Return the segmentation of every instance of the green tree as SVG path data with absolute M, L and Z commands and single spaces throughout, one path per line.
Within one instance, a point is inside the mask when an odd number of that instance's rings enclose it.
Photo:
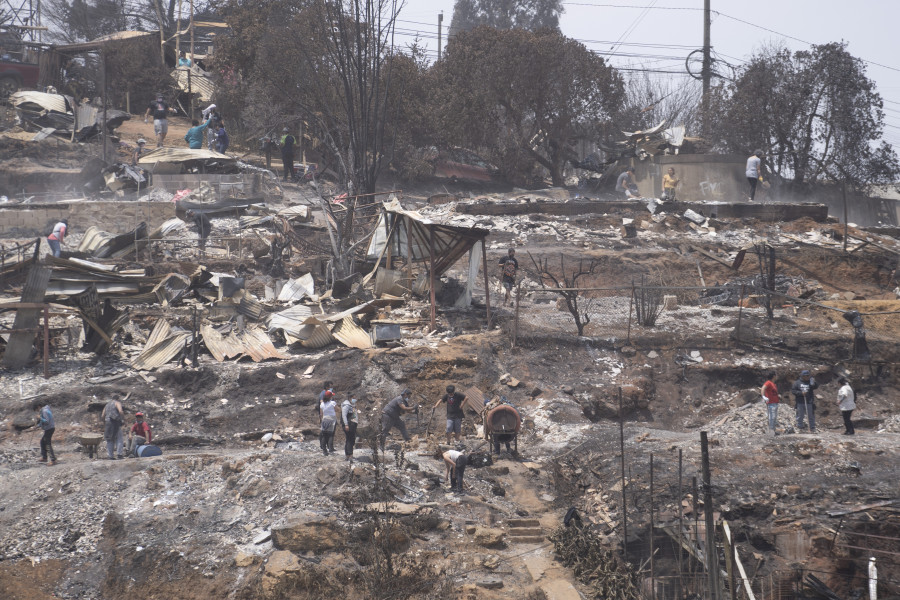
M 451 35 L 470 30 L 482 25 L 499 29 L 509 29 L 518 28 L 531 30 L 548 29 L 559 30 L 559 18 L 564 10 L 561 0 L 456 0 L 450 28 Z
M 713 119 L 725 150 L 748 154 L 758 147 L 767 152 L 766 167 L 797 189 L 811 183 L 840 179 L 857 186 L 895 181 L 900 169 L 896 155 L 890 144 L 881 141 L 884 122 L 883 103 L 873 81 L 866 76 L 865 64 L 847 52 L 845 43 L 829 43 L 792 54 L 784 48 L 769 47 L 756 54 L 742 70 L 734 82 L 717 90 L 713 97 Z
M 580 43 L 552 30 L 534 32 L 518 29 L 500 31 L 486 27 L 458 34 L 448 45 L 446 56 L 436 67 L 435 105 L 445 141 L 487 149 L 491 159 L 507 177 L 514 181 L 523 179 L 535 161 L 549 171 L 555 185 L 563 185 L 563 166 L 574 155 L 571 144 L 577 137 L 586 134 L 617 111 L 623 99 L 624 85 L 618 72 Z

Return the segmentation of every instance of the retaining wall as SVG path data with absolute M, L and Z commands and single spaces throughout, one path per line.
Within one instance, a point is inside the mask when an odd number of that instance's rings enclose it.
M 48 235 L 57 221 L 68 217 L 70 230 L 74 232 L 82 232 L 92 225 L 110 233 L 119 234 L 133 229 L 138 222 L 145 221 L 151 229 L 176 216 L 174 202 L 107 201 L 74 202 L 45 204 L 23 204 L 8 206 L 0 206 L 0 236 L 11 237 L 35 237 Z

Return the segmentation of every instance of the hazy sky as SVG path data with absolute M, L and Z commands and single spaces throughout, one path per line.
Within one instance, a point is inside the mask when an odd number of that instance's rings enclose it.
M 804 49 L 810 45 L 845 40 L 850 54 L 867 61 L 867 75 L 875 81 L 885 104 L 885 139 L 900 149 L 900 30 L 900 0 L 744 0 L 712 0 L 711 41 L 714 53 L 737 67 L 756 49 L 771 42 L 782 43 L 792 50 Z M 582 41 L 589 49 L 601 53 L 614 52 L 608 58 L 613 65 L 622 68 L 646 68 L 664 72 L 652 75 L 689 83 L 690 78 L 684 71 L 685 58 L 693 50 L 703 46 L 703 0 L 577 0 L 562 2 L 566 12 L 561 16 L 561 29 L 565 35 Z M 428 46 L 432 60 L 436 57 L 438 12 L 444 11 L 444 44 L 453 13 L 454 0 L 408 0 L 401 13 L 397 29 L 399 43 L 411 43 L 417 34 L 424 45 Z

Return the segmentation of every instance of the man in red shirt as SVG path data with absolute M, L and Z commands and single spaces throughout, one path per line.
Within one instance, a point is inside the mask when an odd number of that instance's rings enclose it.
M 776 428 L 778 407 L 780 402 L 778 390 L 774 380 L 776 376 L 776 372 L 770 372 L 767 376 L 767 380 L 762 387 L 762 395 L 766 404 L 768 420 L 768 434 L 772 436 L 776 435 Z
M 137 412 L 135 416 L 136 420 L 130 430 L 128 438 L 127 451 L 128 455 L 132 457 L 135 450 L 138 446 L 151 443 L 152 437 L 151 429 L 148 423 L 144 421 L 144 416 L 142 412 Z
M 66 218 L 60 221 L 61 222 L 56 223 L 51 234 L 47 238 L 48 244 L 51 250 L 51 254 L 55 257 L 59 257 L 61 254 L 61 244 L 63 243 L 67 230 L 68 223 Z

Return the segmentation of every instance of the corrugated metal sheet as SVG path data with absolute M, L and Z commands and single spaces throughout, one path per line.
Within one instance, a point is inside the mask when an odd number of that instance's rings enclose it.
M 254 320 L 259 320 L 262 316 L 264 311 L 264 307 L 261 303 L 245 293 L 245 294 L 241 299 L 237 307 L 238 312 Z
M 217 361 L 221 362 L 227 359 L 238 358 L 249 356 L 255 363 L 270 358 L 285 359 L 289 357 L 276 349 L 264 331 L 257 329 L 249 329 L 239 333 L 232 332 L 225 337 L 211 326 L 205 325 L 201 327 L 204 343 Z
M 296 338 L 300 340 L 301 345 L 307 348 L 319 348 L 324 347 L 336 341 L 331 332 L 330 327 L 315 317 L 310 317 L 304 322 L 304 326 L 298 332 Z
M 283 302 L 292 301 L 298 301 L 307 295 L 311 296 L 315 293 L 313 277 L 309 272 L 299 278 L 288 280 L 282 288 L 276 300 Z
M 332 335 L 342 343 L 349 347 L 361 349 L 368 349 L 372 347 L 371 339 L 370 335 L 355 323 L 352 317 L 349 316 L 336 323 L 332 330 Z
M 157 163 L 177 163 L 198 160 L 215 160 L 223 162 L 233 162 L 237 160 L 229 156 L 205 149 L 193 149 L 181 147 L 165 147 L 155 149 L 144 155 L 139 161 L 140 165 L 149 167 Z
M 299 338 L 299 330 L 304 326 L 304 322 L 313 315 L 313 309 L 305 305 L 299 304 L 269 316 L 267 321 L 268 331 L 271 333 L 281 329 L 286 335 L 290 335 L 295 338 Z
M 171 330 L 170 326 L 164 319 L 160 319 L 155 326 L 142 353 L 132 361 L 132 367 L 138 370 L 152 370 L 165 364 L 174 358 L 185 347 L 185 343 L 192 337 L 191 332 L 180 330 Z
M 66 114 L 70 112 L 70 102 L 72 101 L 65 96 L 58 94 L 54 94 L 32 91 L 20 91 L 13 94 L 9 97 L 9 101 L 14 107 L 26 110 L 44 110 Z
M 171 72 L 171 75 L 180 89 L 185 92 L 191 91 L 190 93 L 197 95 L 201 101 L 211 101 L 215 91 L 215 87 L 213 82 L 208 73 L 194 64 L 190 68 L 182 67 Z

